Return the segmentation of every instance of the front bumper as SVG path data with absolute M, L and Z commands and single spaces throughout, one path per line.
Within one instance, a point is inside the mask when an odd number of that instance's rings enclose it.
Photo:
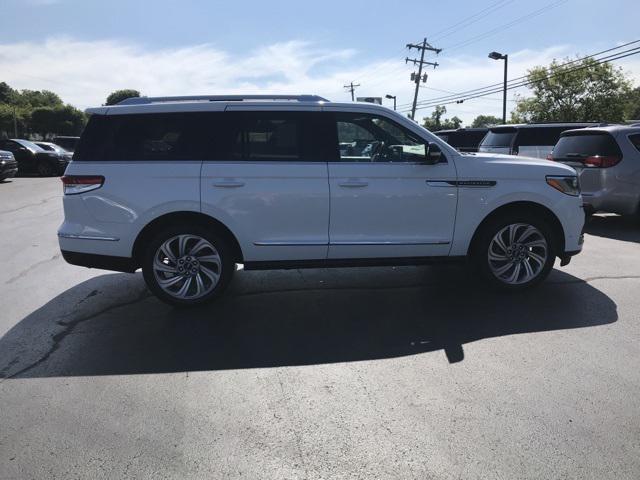
M 4 163 L 0 163 L 0 178 L 9 178 L 13 177 L 17 174 L 18 170 L 18 163 L 14 160 L 4 160 Z

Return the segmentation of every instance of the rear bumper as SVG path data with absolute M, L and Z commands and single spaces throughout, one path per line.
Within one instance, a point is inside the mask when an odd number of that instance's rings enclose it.
M 604 190 L 596 192 L 582 193 L 585 211 L 591 213 L 595 213 L 599 211 L 626 215 L 630 215 L 636 213 L 640 200 L 640 196 L 634 191 L 621 194 L 614 192 Z
M 131 273 L 135 272 L 138 266 L 132 258 L 92 254 L 62 250 L 60 250 L 65 261 L 70 264 L 84 267 Z

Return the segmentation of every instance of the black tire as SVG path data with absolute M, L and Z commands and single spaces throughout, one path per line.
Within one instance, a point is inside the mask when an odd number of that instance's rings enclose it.
M 183 225 L 164 229 L 155 234 L 142 253 L 142 269 L 144 279 L 150 291 L 157 297 L 164 302 L 177 307 L 191 307 L 211 302 L 222 294 L 232 279 L 235 269 L 235 260 L 231 254 L 231 250 L 220 236 L 214 230 L 198 225 Z M 220 259 L 219 279 L 212 290 L 202 296 L 195 298 L 180 298 L 169 293 L 161 286 L 154 270 L 154 261 L 162 245 L 171 238 L 187 235 L 203 238 L 215 248 Z M 203 279 L 210 278 L 202 275 Z M 166 274 L 175 277 L 175 274 Z
M 539 215 L 525 213 L 521 214 L 511 213 L 490 220 L 481 226 L 472 246 L 471 258 L 475 269 L 491 288 L 507 291 L 521 291 L 532 287 L 543 281 L 550 273 L 553 267 L 557 253 L 556 248 L 557 243 L 549 224 Z M 496 235 L 508 226 L 521 224 L 533 226 L 539 232 L 546 242 L 546 259 L 542 267 L 532 279 L 519 283 L 508 283 L 496 275 L 492 270 L 489 259 L 489 250 L 491 243 Z M 524 254 L 526 258 L 528 249 L 524 248 Z
M 56 169 L 48 162 L 44 160 L 40 160 L 36 166 L 37 172 L 40 176 L 47 177 L 53 176 L 56 172 Z

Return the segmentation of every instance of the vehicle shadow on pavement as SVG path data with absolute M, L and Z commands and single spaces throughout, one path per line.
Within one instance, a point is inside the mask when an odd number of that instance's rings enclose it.
M 140 374 L 292 366 L 391 358 L 443 350 L 450 363 L 462 361 L 464 344 L 488 338 L 525 333 L 591 327 L 615 322 L 618 317 L 615 303 L 601 291 L 573 276 L 554 270 L 548 281 L 536 289 L 518 294 L 505 294 L 485 289 L 461 267 L 417 267 L 265 272 L 239 272 L 225 297 L 213 304 L 188 310 L 175 309 L 161 303 L 146 291 L 140 275 L 112 274 L 95 277 L 64 292 L 22 320 L 0 340 L 0 377 L 21 378 Z
M 623 241 L 640 243 L 640 219 L 625 216 L 611 215 L 593 215 L 587 222 L 585 226 L 585 232 L 592 235 Z

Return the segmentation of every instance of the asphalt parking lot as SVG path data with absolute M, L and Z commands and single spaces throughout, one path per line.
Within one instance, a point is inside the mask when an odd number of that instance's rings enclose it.
M 587 228 L 585 251 L 566 268 L 557 268 L 542 287 L 517 296 L 487 292 L 461 266 L 238 272 L 227 296 L 215 305 L 188 311 L 173 310 L 148 294 L 141 276 L 70 267 L 60 257 L 55 233 L 62 218 L 60 180 L 55 178 L 19 178 L 0 184 L 1 292 L 0 335 L 0 478 L 299 478 L 514 479 L 519 478 L 640 479 L 640 225 L 615 216 L 596 216 Z

